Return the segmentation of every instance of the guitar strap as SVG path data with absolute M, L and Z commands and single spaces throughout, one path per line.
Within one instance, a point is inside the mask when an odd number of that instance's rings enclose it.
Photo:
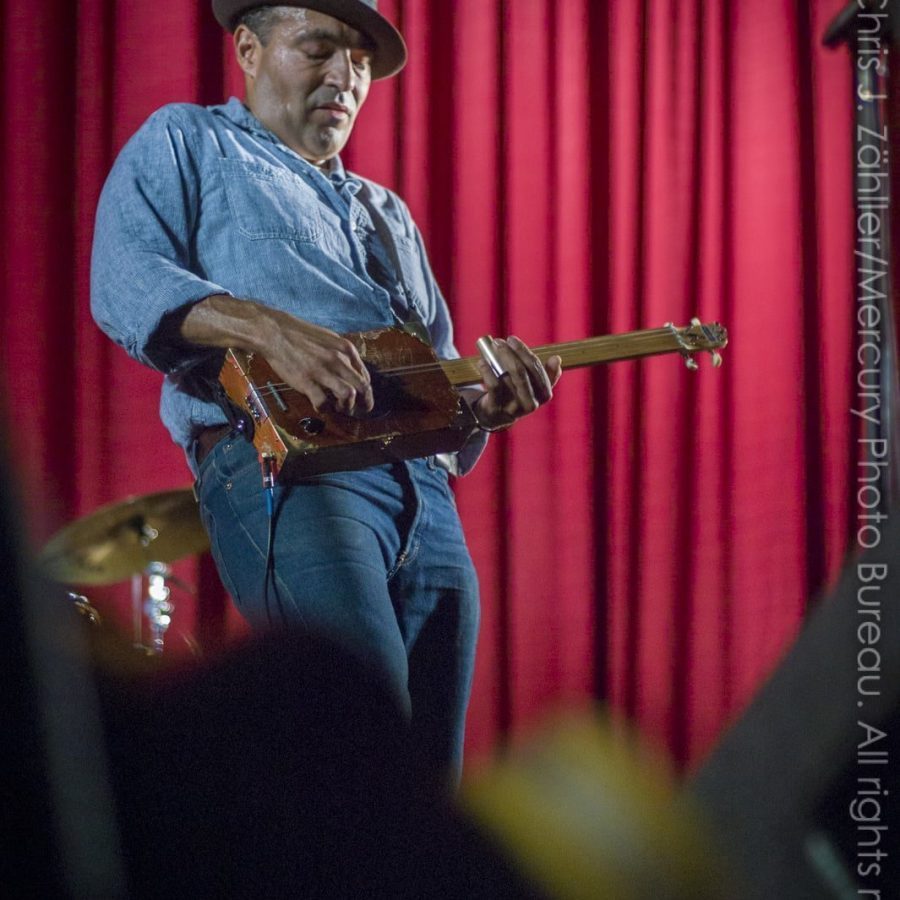
M 364 184 L 356 197 L 367 211 L 373 230 L 366 233 L 366 269 L 373 280 L 387 291 L 391 298 L 392 311 L 400 323 L 407 329 L 431 346 L 431 339 L 421 311 L 416 301 L 415 294 L 405 277 L 398 248 L 389 224 L 371 202 L 367 188 Z M 405 303 L 399 304 L 395 295 L 398 284 L 403 294 Z M 392 273 L 388 271 L 388 265 L 393 269 Z
M 364 184 L 357 197 L 368 213 L 374 232 L 366 236 L 373 245 L 377 242 L 382 250 L 387 252 L 394 275 L 394 284 L 400 286 L 406 302 L 401 314 L 394 302 L 394 289 L 379 278 L 386 274 L 382 267 L 377 276 L 370 268 L 368 260 L 377 257 L 377 249 L 372 247 L 376 252 L 371 252 L 367 242 L 367 269 L 372 278 L 389 292 L 392 302 L 392 310 L 404 329 L 413 334 L 427 345 L 432 346 L 431 336 L 421 311 L 416 301 L 415 294 L 405 277 L 398 249 L 390 226 L 371 202 L 367 188 Z M 456 452 L 434 454 L 434 458 L 438 466 L 455 475 L 459 475 L 459 464 Z

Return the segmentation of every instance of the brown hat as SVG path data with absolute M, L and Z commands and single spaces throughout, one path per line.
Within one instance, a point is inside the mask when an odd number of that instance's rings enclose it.
M 212 5 L 215 17 L 222 26 L 230 31 L 234 31 L 240 17 L 247 12 L 262 5 L 303 7 L 330 15 L 363 33 L 374 43 L 375 48 L 372 66 L 372 78 L 377 79 L 390 76 L 401 70 L 406 63 L 407 51 L 402 36 L 387 19 L 377 12 L 377 0 L 286 0 L 273 0 L 268 5 L 256 0 L 213 0 Z

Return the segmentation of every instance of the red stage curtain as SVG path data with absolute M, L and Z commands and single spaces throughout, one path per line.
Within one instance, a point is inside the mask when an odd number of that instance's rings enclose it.
M 478 469 L 458 486 L 460 506 L 483 586 L 483 631 L 470 724 L 470 747 L 476 757 L 552 708 L 607 697 L 682 761 L 696 760 L 770 670 L 795 634 L 811 594 L 834 574 L 848 545 L 852 322 L 849 65 L 844 54 L 822 50 L 818 35 L 844 1 L 614 0 L 383 1 L 382 8 L 406 33 L 412 60 L 401 78 L 375 86 L 346 157 L 352 167 L 400 191 L 418 219 L 453 311 L 463 353 L 485 332 L 542 343 L 701 318 L 722 320 L 731 333 L 723 369 L 689 373 L 673 356 L 565 375 L 552 406 L 494 440 Z M 152 110 L 168 101 L 218 102 L 241 87 L 230 52 L 205 3 L 96 0 L 8 0 L 3 9 L 3 260 L 0 317 L 8 431 L 36 540 L 105 502 L 187 483 L 188 471 L 157 420 L 158 376 L 127 359 L 94 328 L 88 313 L 88 261 L 94 206 L 106 172 L 120 146 Z M 206 566 L 200 570 L 200 602 L 179 599 L 178 623 L 212 646 L 222 634 L 222 605 Z M 115 590 L 104 603 L 127 603 Z

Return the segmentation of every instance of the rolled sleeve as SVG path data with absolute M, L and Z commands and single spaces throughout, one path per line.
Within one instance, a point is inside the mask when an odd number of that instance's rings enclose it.
M 210 349 L 190 344 L 180 337 L 180 324 L 192 305 L 207 297 L 231 292 L 198 274 L 196 261 L 192 258 L 191 237 L 199 210 L 199 178 L 187 131 L 172 108 L 166 108 L 153 115 L 122 150 L 103 189 L 97 211 L 91 267 L 91 310 L 97 325 L 136 360 L 169 374 L 189 368 L 210 356 Z
M 451 474 L 457 477 L 463 476 L 472 470 L 486 447 L 489 437 L 484 431 L 476 430 L 468 439 L 464 446 L 454 454 L 442 454 L 440 461 L 443 466 Z

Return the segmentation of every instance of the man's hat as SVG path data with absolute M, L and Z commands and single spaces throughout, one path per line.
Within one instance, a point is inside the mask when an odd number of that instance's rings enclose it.
M 263 5 L 303 7 L 325 13 L 347 24 L 366 35 L 373 43 L 375 48 L 372 65 L 372 79 L 388 77 L 402 69 L 406 62 L 407 52 L 402 36 L 387 19 L 377 12 L 377 0 L 273 0 L 268 5 L 256 0 L 213 0 L 212 5 L 215 17 L 222 26 L 230 31 L 235 29 L 241 16 L 250 10 Z

